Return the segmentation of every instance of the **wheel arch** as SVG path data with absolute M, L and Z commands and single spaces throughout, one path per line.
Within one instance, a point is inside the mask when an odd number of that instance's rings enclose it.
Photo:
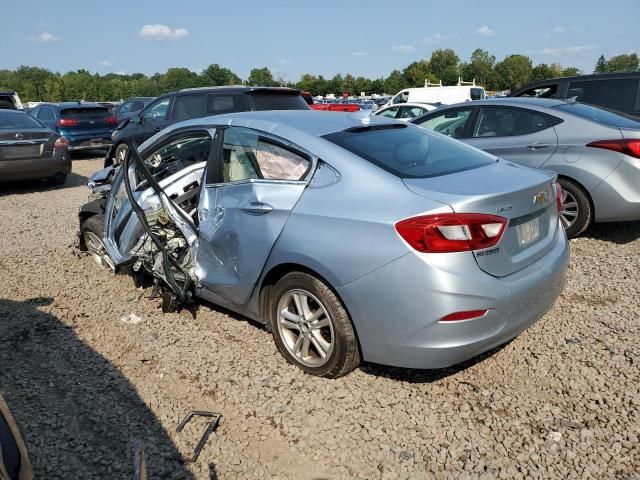
M 596 206 L 592 196 L 588 189 L 579 181 L 575 179 L 575 178 L 565 174 L 558 173 L 558 180 L 563 179 L 575 184 L 582 190 L 589 200 L 591 204 L 592 210 L 592 218 L 591 222 L 595 224 L 596 212 Z

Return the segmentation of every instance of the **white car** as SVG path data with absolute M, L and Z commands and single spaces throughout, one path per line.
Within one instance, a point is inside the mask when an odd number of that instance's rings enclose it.
M 404 103 L 400 104 L 393 104 L 382 108 L 372 113 L 374 115 L 406 121 L 410 120 L 437 108 L 435 105 L 424 103 Z
M 481 100 L 486 98 L 486 93 L 483 87 L 474 84 L 470 85 L 461 84 L 466 82 L 459 81 L 459 85 L 451 86 L 431 85 L 418 88 L 408 88 L 400 91 L 384 106 L 389 106 L 393 104 L 420 103 L 424 103 L 448 105 L 473 100 Z

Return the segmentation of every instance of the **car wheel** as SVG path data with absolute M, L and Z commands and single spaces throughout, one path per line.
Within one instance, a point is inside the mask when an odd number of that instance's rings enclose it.
M 66 184 L 67 174 L 59 174 L 55 176 L 50 178 L 49 177 L 49 182 L 51 185 L 55 185 L 57 186 Z
M 99 214 L 90 217 L 81 224 L 81 235 L 88 252 L 99 266 L 104 270 L 111 272 L 115 272 L 115 264 L 108 254 L 102 238 L 104 229 L 104 216 Z
M 346 309 L 336 295 L 324 282 L 309 274 L 301 272 L 293 272 L 286 275 L 270 290 L 267 302 L 267 315 L 277 348 L 288 361 L 310 374 L 330 378 L 335 378 L 345 375 L 360 364 L 360 353 L 354 329 Z
M 115 151 L 114 156 L 114 164 L 123 164 L 128 150 L 128 145 L 123 143 L 123 144 L 118 145 L 118 146 Z
M 560 213 L 561 222 L 565 229 L 568 238 L 572 238 L 576 237 L 582 233 L 588 228 L 592 221 L 593 211 L 593 206 L 587 194 L 581 187 L 571 180 L 560 178 L 559 180 L 562 190 L 563 209 Z

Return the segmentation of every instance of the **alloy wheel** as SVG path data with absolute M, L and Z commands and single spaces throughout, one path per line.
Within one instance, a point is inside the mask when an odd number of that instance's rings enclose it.
M 114 272 L 115 270 L 115 265 L 107 252 L 103 242 L 97 235 L 90 231 L 86 231 L 83 235 L 85 244 L 89 253 L 98 265 L 103 269 L 107 271 Z
M 311 367 L 318 367 L 325 364 L 330 358 L 334 348 L 335 342 L 334 328 L 333 323 L 325 308 L 316 296 L 305 290 L 296 289 L 290 291 L 283 295 L 278 304 L 277 317 L 278 332 L 285 346 L 289 352 L 299 363 Z
M 578 203 L 576 199 L 571 193 L 564 189 L 562 191 L 562 200 L 563 208 L 560 212 L 560 218 L 563 226 L 566 229 L 570 228 L 575 222 L 577 219 L 579 214 L 579 210 Z

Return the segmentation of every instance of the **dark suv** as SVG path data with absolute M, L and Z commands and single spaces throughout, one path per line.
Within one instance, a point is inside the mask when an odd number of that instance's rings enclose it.
M 577 101 L 607 108 L 640 118 L 640 72 L 622 73 L 599 74 L 559 78 L 532 83 L 524 86 L 512 92 L 509 96 L 514 97 L 534 97 L 564 99 L 577 97 Z
M 129 143 L 139 145 L 153 135 L 171 124 L 184 120 L 206 116 L 245 111 L 268 110 L 308 110 L 309 107 L 298 90 L 286 88 L 231 86 L 186 89 L 163 95 L 157 98 L 140 112 L 118 125 L 112 136 L 113 144 L 105 159 L 105 167 L 115 163 L 120 163 L 124 160 Z

